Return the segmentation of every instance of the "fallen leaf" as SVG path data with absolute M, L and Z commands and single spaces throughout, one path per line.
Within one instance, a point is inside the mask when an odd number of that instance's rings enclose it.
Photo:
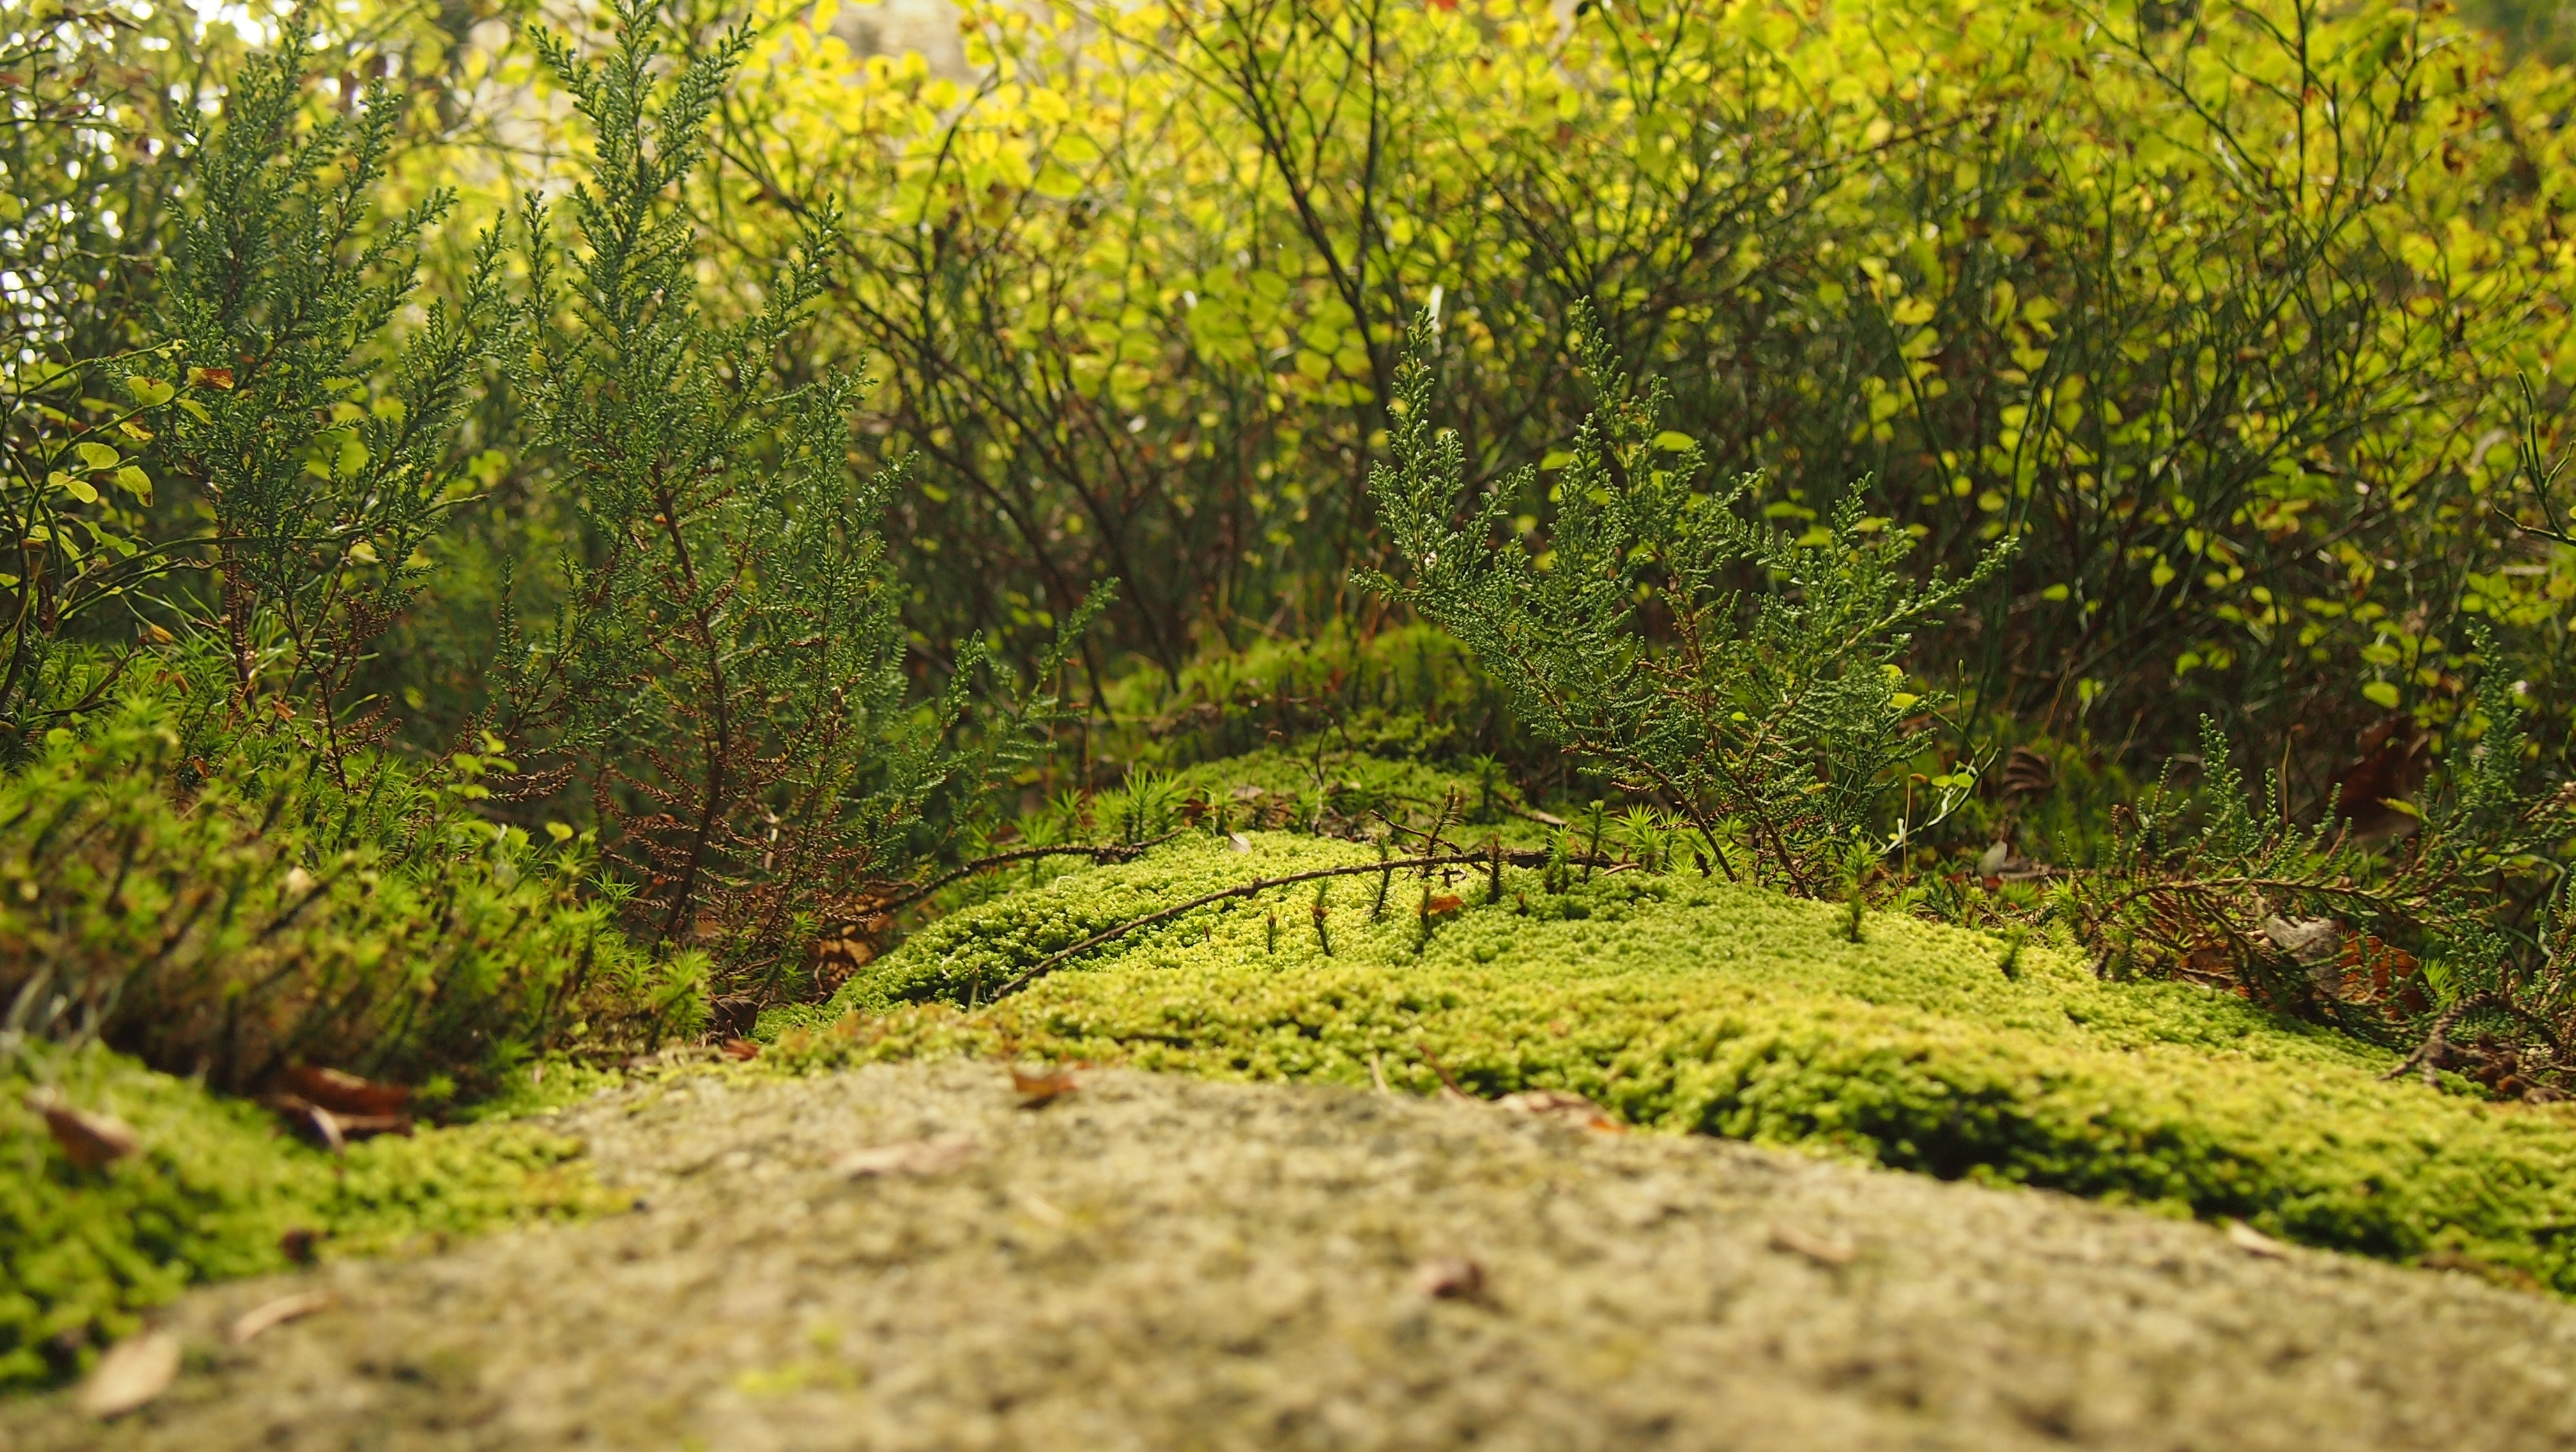
M 310 1227 L 296 1226 L 283 1231 L 279 1239 L 279 1249 L 290 1261 L 298 1265 L 308 1266 L 314 1263 L 322 1232 Z
M 1774 1224 L 1769 1230 L 1769 1244 L 1773 1249 L 1802 1256 L 1818 1264 L 1833 1267 L 1847 1266 L 1857 1258 L 1857 1248 L 1847 1241 L 1819 1235 L 1790 1226 Z
M 339 1114 L 367 1116 L 396 1115 L 406 1107 L 410 1091 L 404 1086 L 374 1082 L 350 1073 L 324 1067 L 298 1065 L 288 1068 L 285 1077 L 300 1097 Z
M 833 1171 L 850 1178 L 889 1176 L 925 1176 L 956 1168 L 972 1158 L 977 1148 L 973 1139 L 964 1135 L 946 1135 L 855 1150 L 834 1161 Z
M 1229 833 L 1230 850 L 1237 853 L 1249 853 L 1252 849 L 1252 844 L 1247 835 L 1239 832 Z
M 2283 1243 L 2257 1230 L 2241 1221 L 2229 1220 L 2225 1228 L 2225 1235 L 2230 1243 L 2249 1254 L 2268 1259 L 2287 1259 L 2288 1247 Z
M 153 1330 L 131 1337 L 106 1351 L 84 1384 L 79 1397 L 83 1410 L 100 1419 L 110 1419 L 138 1409 L 161 1395 L 174 1380 L 182 1360 L 179 1340 L 167 1331 Z
M 726 1039 L 721 1046 L 721 1051 L 726 1058 L 738 1061 L 747 1061 L 757 1058 L 760 1052 L 760 1045 L 755 1042 L 739 1038 Z
M 1463 897 L 1451 894 L 1438 894 L 1427 897 L 1423 910 L 1425 915 L 1434 917 L 1441 916 L 1459 911 L 1464 906 Z
M 1450 1256 L 1426 1259 L 1417 1266 L 1413 1276 L 1413 1287 L 1419 1294 L 1440 1299 L 1476 1300 L 1482 1298 L 1486 1287 L 1485 1273 L 1479 1262 L 1469 1257 Z
M 1530 1090 L 1503 1096 L 1494 1102 L 1504 1109 L 1591 1130 L 1608 1133 L 1626 1133 L 1626 1127 L 1612 1117 L 1596 1103 L 1579 1094 L 1556 1090 Z
M 309 1291 L 272 1299 L 236 1318 L 228 1328 L 227 1337 L 235 1345 L 246 1344 L 269 1329 L 329 1308 L 333 1299 L 327 1292 Z
M 48 1129 L 67 1157 L 83 1169 L 96 1169 L 140 1152 L 140 1138 L 132 1127 L 114 1116 L 91 1113 L 71 1108 L 50 1092 L 29 1100 L 29 1107 L 42 1116 Z
M 1033 1073 L 1014 1066 L 1010 1071 L 1013 1086 L 1024 1108 L 1040 1107 L 1079 1088 L 1079 1082 L 1069 1069 L 1060 1067 L 1041 1070 Z
M 261 1102 L 304 1131 L 320 1146 L 338 1154 L 349 1140 L 389 1134 L 411 1137 L 415 1126 L 409 1116 L 397 1114 L 343 1114 L 294 1094 L 279 1093 L 263 1096 Z

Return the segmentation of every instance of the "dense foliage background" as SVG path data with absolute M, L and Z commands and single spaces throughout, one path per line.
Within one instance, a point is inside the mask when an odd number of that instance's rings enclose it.
M 2480 1013 L 2560 1057 L 2559 866 L 2575 567 L 2548 493 L 2572 384 L 2569 107 L 2551 11 L 2301 0 L 2217 3 L 1324 0 L 966 3 L 953 55 L 859 54 L 867 17 L 808 5 L 165 10 L 140 0 L 0 0 L 0 280 L 8 554 L 0 579 L 0 834 L 25 890 L 0 910 L 10 1034 L 150 1043 L 204 996 L 271 1007 L 156 1053 L 245 1086 L 304 1058 L 479 1082 L 531 1052 L 619 1053 L 823 996 L 935 867 L 1014 847 L 1143 837 L 1154 767 L 1266 744 L 1461 760 L 1566 813 L 1630 812 L 1641 861 L 2073 932 L 2110 972 L 2180 971 L 2403 1042 Z M 359 963 L 425 907 L 520 914 L 471 970 L 405 966 L 399 989 L 278 933 L 345 933 Z M 188 917 L 198 883 L 251 879 L 217 913 L 256 953 Z M 2320 984 L 2318 952 L 2377 974 L 2369 995 Z

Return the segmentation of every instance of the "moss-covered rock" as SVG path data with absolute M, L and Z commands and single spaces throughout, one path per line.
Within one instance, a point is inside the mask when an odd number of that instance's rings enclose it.
M 2202 1217 L 2239 1216 L 2281 1237 L 2388 1258 L 2464 1260 L 2576 1293 L 2576 1108 L 2491 1103 L 2384 1079 L 2389 1054 L 2197 987 L 2099 982 L 2074 956 L 2032 944 L 2005 973 L 2000 942 L 1985 935 L 1873 914 L 1852 943 L 1841 910 L 1683 875 L 1605 873 L 1550 895 L 1534 871 L 1506 870 L 1499 904 L 1479 873 L 1428 887 L 1466 902 L 1422 931 L 1423 883 L 1398 877 L 1379 916 L 1375 875 L 1335 880 L 1318 937 L 1311 884 L 1196 913 L 1106 946 L 996 1004 L 995 988 L 1066 947 L 1140 914 L 1250 878 L 1374 861 L 1365 846 L 1263 833 L 1248 856 L 1206 837 L 1173 844 L 1131 864 L 1067 875 L 936 922 L 846 985 L 828 1012 L 779 1035 L 787 1064 L 982 1052 L 1094 1061 L 1242 1079 L 1386 1080 L 1430 1093 L 1444 1073 L 1476 1095 L 1543 1087 L 1586 1093 L 1637 1125 L 1812 1147 L 1945 1176 L 2045 1186 Z
M 98 1049 L 42 1060 L 42 1074 L 68 1103 L 91 1112 L 113 1114 L 139 1131 L 141 1152 L 99 1169 L 82 1168 L 69 1159 L 28 1102 L 34 1087 L 25 1070 L 0 1076 L 0 1390 L 39 1385 L 75 1371 L 100 1347 L 136 1328 L 143 1313 L 193 1284 L 279 1270 L 289 1265 L 289 1238 L 323 1256 L 379 1253 L 524 1219 L 577 1217 L 624 1205 L 625 1199 L 599 1187 L 578 1161 L 579 1144 L 522 1120 L 366 1140 L 335 1156 L 287 1137 L 265 1111 Z

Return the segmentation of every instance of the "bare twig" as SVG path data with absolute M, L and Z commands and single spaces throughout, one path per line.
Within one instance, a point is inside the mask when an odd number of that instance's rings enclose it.
M 1430 870 L 1438 867 L 1488 864 L 1492 859 L 1484 851 L 1397 859 L 1391 861 L 1312 870 L 1253 881 L 1202 895 L 1168 908 L 1110 927 L 1050 956 L 994 990 L 995 999 L 1018 990 L 1082 954 L 1140 930 L 1166 922 L 1208 905 L 1255 896 L 1270 889 L 1340 877 L 1374 874 L 1392 870 Z M 1550 854 L 1534 850 L 1518 850 L 1501 853 L 1502 862 L 1517 867 L 1543 867 Z M 1617 865 L 1609 860 L 1577 856 L 1567 860 L 1610 868 Z

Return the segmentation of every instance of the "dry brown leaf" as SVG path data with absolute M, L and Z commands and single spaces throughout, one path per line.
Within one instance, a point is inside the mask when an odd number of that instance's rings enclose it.
M 409 1138 L 414 1131 L 413 1121 L 404 1114 L 341 1114 L 294 1094 L 270 1094 L 260 1101 L 306 1132 L 316 1143 L 338 1154 L 349 1140 L 394 1133 Z
M 181 1365 L 181 1347 L 177 1337 L 166 1331 L 148 1330 L 113 1346 L 102 1357 L 81 1389 L 80 1404 L 85 1412 L 106 1420 L 138 1409 L 161 1395 L 172 1384 Z
M 1486 1288 L 1485 1272 L 1478 1261 L 1462 1256 L 1428 1258 L 1417 1266 L 1413 1276 L 1413 1287 L 1419 1294 L 1440 1299 L 1476 1300 L 1482 1298 Z
M 1452 894 L 1436 894 L 1427 898 L 1424 908 L 1425 915 L 1435 917 L 1454 913 L 1462 909 L 1464 902 L 1462 897 Z
M 2288 1247 L 2283 1243 L 2257 1230 L 2241 1221 L 2229 1220 L 2225 1228 L 2225 1235 L 2230 1243 L 2249 1254 L 2268 1259 L 2287 1259 Z
M 851 1178 L 887 1176 L 924 1176 L 939 1173 L 961 1166 L 973 1157 L 977 1147 L 974 1139 L 961 1135 L 945 1135 L 855 1150 L 842 1156 L 832 1165 L 835 1172 Z
M 755 1042 L 739 1038 L 732 1038 L 722 1042 L 721 1051 L 726 1058 L 738 1061 L 747 1061 L 757 1058 L 760 1052 L 760 1045 Z
M 227 1332 L 228 1341 L 236 1345 L 246 1344 L 270 1329 L 328 1308 L 333 1298 L 324 1291 L 309 1291 L 275 1298 L 241 1315 L 232 1322 Z
M 1799 1255 L 1821 1265 L 1839 1267 L 1850 1265 L 1857 1257 L 1857 1248 L 1848 1241 L 1820 1235 L 1791 1226 L 1774 1224 L 1769 1230 L 1769 1243 L 1773 1249 Z
M 1013 1086 L 1024 1108 L 1037 1108 L 1079 1088 L 1079 1082 L 1068 1068 L 1057 1067 L 1031 1072 L 1015 1066 L 1010 1070 Z
M 69 1159 L 84 1169 L 96 1169 L 140 1152 L 139 1134 L 129 1125 L 112 1115 L 91 1113 L 71 1108 L 50 1091 L 29 1101 L 29 1107 L 43 1117 L 49 1131 Z
M 331 1068 L 299 1065 L 288 1068 L 285 1076 L 297 1095 L 310 1102 L 344 1116 L 394 1116 L 406 1107 L 410 1091 L 402 1086 L 375 1082 Z
M 1530 1090 L 1503 1096 L 1494 1102 L 1504 1109 L 1603 1133 L 1626 1133 L 1626 1127 L 1612 1117 L 1598 1104 L 1579 1094 L 1557 1090 Z

